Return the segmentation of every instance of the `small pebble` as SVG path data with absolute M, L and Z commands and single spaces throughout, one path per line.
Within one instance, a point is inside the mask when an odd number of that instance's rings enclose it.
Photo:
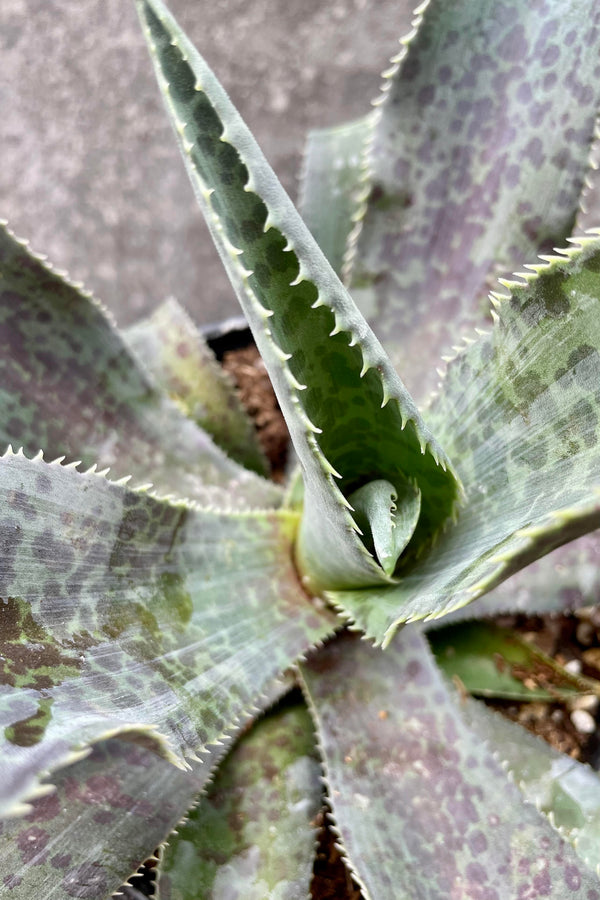
M 571 707 L 573 710 L 578 709 L 585 710 L 593 715 L 597 712 L 599 704 L 599 697 L 594 695 L 581 695 L 570 702 Z
M 592 715 L 588 711 L 581 709 L 576 709 L 570 714 L 571 721 L 577 732 L 584 734 L 592 734 L 596 729 L 596 723 Z
M 574 617 L 581 619 L 589 619 L 593 615 L 595 608 L 594 606 L 581 606 L 574 610 L 573 613 Z
M 577 675 L 581 674 L 582 665 L 580 659 L 572 659 L 567 662 L 564 666 L 565 670 L 569 673 L 573 675 Z

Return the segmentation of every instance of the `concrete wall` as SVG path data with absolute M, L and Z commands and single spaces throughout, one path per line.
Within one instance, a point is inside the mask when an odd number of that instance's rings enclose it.
M 132 2 L 124 0 L 2 0 L 0 7 L 0 98 L 3 164 L 0 168 L 0 213 L 20 236 L 29 238 L 33 248 L 91 288 L 125 325 L 173 293 L 201 322 L 214 321 L 239 310 L 198 211 L 161 103 Z M 294 196 L 304 134 L 309 128 L 337 123 L 362 114 L 379 89 L 379 74 L 397 47 L 397 37 L 408 30 L 410 2 L 386 0 L 291 0 L 171 0 L 172 10 L 223 81 L 289 192 Z

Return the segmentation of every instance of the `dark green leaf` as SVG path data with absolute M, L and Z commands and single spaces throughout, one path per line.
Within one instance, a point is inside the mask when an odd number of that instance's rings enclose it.
M 468 692 L 479 696 L 512 699 L 520 701 L 537 700 L 553 701 L 565 700 L 578 694 L 589 694 L 600 696 L 600 682 L 571 673 L 561 665 L 515 631 L 484 622 L 467 622 L 438 629 L 429 633 L 428 638 L 439 667 L 450 678 L 457 676 Z
M 159 0 L 139 0 L 138 4 L 159 81 L 197 197 L 253 332 L 276 392 L 305 475 L 305 507 L 298 552 L 301 568 L 310 575 L 312 586 L 352 586 L 389 580 L 360 542 L 348 508 L 347 494 L 368 482 L 382 477 L 394 484 L 413 476 L 422 494 L 422 511 L 414 541 L 417 546 L 428 541 L 453 511 L 459 488 L 445 456 L 423 423 L 418 412 L 377 341 L 300 218 L 220 84 Z

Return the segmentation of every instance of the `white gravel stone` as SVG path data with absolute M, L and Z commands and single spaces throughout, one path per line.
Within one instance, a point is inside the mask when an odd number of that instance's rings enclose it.
M 576 730 L 582 734 L 592 734 L 596 729 L 596 723 L 592 715 L 588 711 L 581 709 L 575 709 L 570 716 L 571 720 Z
M 580 659 L 574 659 L 567 662 L 564 667 L 566 671 L 573 675 L 577 675 L 581 673 L 582 666 Z

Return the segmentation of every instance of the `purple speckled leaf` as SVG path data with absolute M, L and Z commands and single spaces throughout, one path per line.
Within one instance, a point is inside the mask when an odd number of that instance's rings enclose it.
M 53 777 L 55 791 L 35 800 L 29 813 L 25 817 L 0 821 L 0 841 L 2 845 L 2 859 L 0 867 L 0 894 L 14 900 L 83 898 L 93 900 L 105 897 L 118 888 L 157 847 L 189 807 L 203 785 L 210 770 L 209 759 L 191 773 L 180 770 L 150 751 L 121 740 L 114 739 L 94 745 L 89 757 L 58 772 Z
M 95 744 L 87 758 L 52 774 L 53 791 L 34 800 L 26 816 L 0 821 L 2 857 L 0 864 L 0 897 L 5 890 L 10 900 L 38 898 L 95 900 L 118 888 L 156 849 L 192 805 L 231 743 L 231 736 L 195 763 L 190 771 L 182 771 L 147 749 L 117 738 Z M 278 699 L 288 688 L 288 684 L 277 682 L 267 688 L 260 700 L 261 707 Z
M 597 771 L 555 750 L 547 743 L 483 704 L 467 699 L 461 705 L 461 712 L 469 727 L 483 735 L 497 758 L 528 801 L 547 816 L 555 828 L 560 829 L 562 836 L 569 841 L 585 864 L 600 875 L 600 778 Z
M 372 149 L 371 195 L 354 255 L 351 286 L 354 298 L 382 340 L 412 394 L 422 400 L 436 384 L 435 367 L 461 334 L 484 322 L 486 294 L 498 273 L 506 275 L 565 240 L 571 232 L 586 171 L 600 97 L 599 8 L 596 0 L 451 0 L 426 4 L 422 22 L 388 81 Z
M 87 466 L 110 467 L 113 479 L 134 475 L 137 484 L 151 482 L 161 494 L 172 494 L 227 508 L 264 508 L 281 504 L 281 491 L 273 484 L 235 464 L 197 425 L 180 412 L 160 390 L 124 342 L 97 301 L 55 272 L 0 224 L 0 453 L 10 443 L 32 455 L 43 449 L 49 459 L 66 455 L 70 461 L 79 459 Z
M 31 796 L 40 777 L 72 760 L 72 754 L 90 742 L 122 733 L 135 735 L 146 744 L 160 741 L 164 753 L 180 763 L 239 727 L 241 716 L 250 710 L 264 688 L 312 644 L 331 631 L 335 618 L 314 606 L 299 586 L 290 555 L 298 517 L 285 512 L 229 514 L 160 501 L 144 492 L 132 492 L 101 477 L 18 455 L 0 458 L 0 490 L 5 498 L 0 524 L 0 727 L 0 806 L 10 811 Z
M 463 721 L 457 701 L 450 694 L 429 653 L 425 639 L 409 625 L 384 652 L 348 634 L 318 651 L 301 667 L 321 743 L 332 810 L 350 864 L 370 900 L 390 897 L 400 900 L 600 900 L 600 879 L 592 873 L 535 807 L 527 803 L 489 751 L 477 730 L 471 730 Z

